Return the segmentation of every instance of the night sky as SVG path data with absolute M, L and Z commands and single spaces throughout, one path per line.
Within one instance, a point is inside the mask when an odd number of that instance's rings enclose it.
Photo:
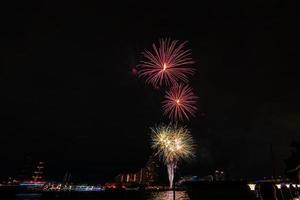
M 284 159 L 289 156 L 289 145 L 294 138 L 300 140 L 300 116 L 299 57 L 300 33 L 298 29 L 300 24 L 296 6 L 280 0 L 228 1 L 207 0 L 196 3 L 185 1 L 166 1 L 162 2 L 148 1 L 117 1 L 106 4 L 102 1 L 73 1 L 62 3 L 62 1 L 12 2 L 8 5 L 1 5 L 0 52 L 0 178 L 15 176 L 19 167 L 23 165 L 25 156 L 30 155 L 33 159 L 46 161 L 46 174 L 50 180 L 62 180 L 64 173 L 70 170 L 73 180 L 97 182 L 113 179 L 120 172 L 135 171 L 144 165 L 151 153 L 150 144 L 150 127 L 168 120 L 162 116 L 161 103 L 164 91 L 154 90 L 133 74 L 132 69 L 138 64 L 143 50 L 151 48 L 151 44 L 161 38 L 169 37 L 182 41 L 189 40 L 188 47 L 192 49 L 197 71 L 190 82 L 199 97 L 199 111 L 194 119 L 187 123 L 198 146 L 196 159 L 180 166 L 181 175 L 207 175 L 216 169 L 223 169 L 231 178 L 260 178 L 271 175 L 270 144 L 273 144 L 277 175 L 284 175 Z

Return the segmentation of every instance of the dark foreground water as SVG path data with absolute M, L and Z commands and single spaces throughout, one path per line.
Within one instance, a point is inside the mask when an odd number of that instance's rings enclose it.
M 146 192 L 126 191 L 128 192 L 121 191 L 123 192 L 109 192 L 87 193 L 45 193 L 18 193 L 13 195 L 7 196 L 0 196 L 0 200 L 104 200 L 108 199 L 127 200 L 173 200 L 173 191 Z M 186 191 L 176 191 L 176 200 L 190 200 Z

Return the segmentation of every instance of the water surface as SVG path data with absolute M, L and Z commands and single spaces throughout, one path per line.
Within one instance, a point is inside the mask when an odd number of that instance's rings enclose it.
M 131 200 L 173 200 L 173 193 L 172 191 L 142 192 L 137 192 L 131 191 L 133 192 L 110 192 L 88 193 L 48 193 L 44 194 L 38 193 L 21 193 L 15 194 L 14 198 L 11 199 L 13 200 L 103 200 L 108 199 Z M 176 191 L 176 200 L 191 200 L 188 196 L 186 191 Z

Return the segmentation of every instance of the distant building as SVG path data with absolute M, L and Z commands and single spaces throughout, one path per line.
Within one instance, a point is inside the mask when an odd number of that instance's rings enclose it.
M 40 161 L 37 163 L 37 165 L 33 173 L 32 179 L 35 181 L 39 181 L 43 179 L 44 179 L 44 162 Z
M 158 179 L 157 171 L 158 165 L 154 159 L 153 157 L 150 157 L 145 167 L 135 172 L 131 173 L 126 173 L 120 174 L 115 177 L 115 181 L 119 183 L 136 183 L 146 185 L 152 185 L 156 183 L 157 183 Z
M 214 181 L 224 181 L 225 179 L 225 175 L 224 171 L 219 170 L 215 170 L 214 175 Z
M 18 169 L 17 176 L 17 180 L 22 181 L 26 180 L 30 180 L 32 178 L 33 166 L 33 162 L 31 157 L 30 156 L 26 156 L 23 162 L 23 165 L 20 166 L 22 167 Z
M 17 180 L 20 181 L 40 181 L 44 179 L 44 171 L 45 163 L 41 161 L 35 162 L 32 161 L 30 157 L 27 157 L 25 161 L 24 165 L 19 171 Z

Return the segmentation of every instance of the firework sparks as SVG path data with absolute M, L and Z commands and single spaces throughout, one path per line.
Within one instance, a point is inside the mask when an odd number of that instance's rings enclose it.
M 180 120 L 181 121 L 186 120 L 184 119 L 189 120 L 191 116 L 195 116 L 195 111 L 196 113 L 197 108 L 196 106 L 198 97 L 194 95 L 192 88 L 187 85 L 183 85 L 179 84 L 181 85 L 176 85 L 171 88 L 171 90 L 166 93 L 165 98 L 165 100 L 161 103 L 163 104 L 164 114 L 168 116 L 172 121 L 176 121 Z
M 177 164 L 180 160 L 185 160 L 194 157 L 194 150 L 195 146 L 192 138 L 190 134 L 189 130 L 183 127 L 178 127 L 175 125 L 170 125 L 168 126 L 162 125 L 151 129 L 152 131 L 152 147 L 167 166 L 170 185 L 170 189 L 173 185 L 174 173 L 174 169 L 176 168 Z
M 192 138 L 190 134 L 189 130 L 183 127 L 178 127 L 175 125 L 171 125 L 167 126 L 163 125 L 151 129 L 153 134 L 152 137 L 152 148 L 156 150 L 158 155 L 162 158 L 165 163 L 175 162 L 193 157 L 193 151 L 194 147 Z
M 188 76 L 194 74 L 194 69 L 189 66 L 194 63 L 191 57 L 191 50 L 185 48 L 186 42 L 180 43 L 176 40 L 172 41 L 169 39 L 160 39 L 158 47 L 154 44 L 152 45 L 153 49 L 153 52 L 147 50 L 141 54 L 146 58 L 140 62 L 139 76 L 145 78 L 147 83 L 157 87 L 164 85 L 172 85 L 180 81 L 187 82 L 188 80 Z

